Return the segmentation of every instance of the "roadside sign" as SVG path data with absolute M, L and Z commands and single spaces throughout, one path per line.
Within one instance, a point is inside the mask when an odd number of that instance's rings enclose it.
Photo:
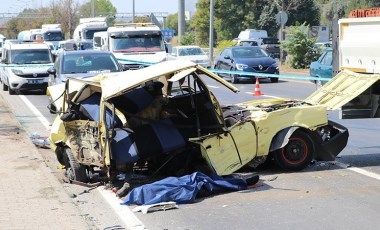
M 170 39 L 174 37 L 174 30 L 170 29 L 163 29 L 165 30 L 161 30 L 163 38 L 166 39 Z
M 276 20 L 277 24 L 279 24 L 283 26 L 287 21 L 288 20 L 288 16 L 286 12 L 282 11 L 280 11 L 280 12 L 276 14 Z

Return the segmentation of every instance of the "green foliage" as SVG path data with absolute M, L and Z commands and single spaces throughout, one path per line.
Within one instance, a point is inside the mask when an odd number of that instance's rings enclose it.
M 232 46 L 234 46 L 238 43 L 236 41 L 232 40 L 222 40 L 218 42 L 217 47 L 216 47 L 218 52 L 221 52 L 224 48 Z
M 317 60 L 320 55 L 320 50 L 316 47 L 314 45 L 316 38 L 307 38 L 307 32 L 310 28 L 304 24 L 300 26 L 292 26 L 288 31 L 288 40 L 281 42 L 281 46 L 285 52 L 289 55 L 289 61 L 291 66 L 296 69 L 302 69 L 309 68 L 311 62 Z
M 195 31 L 195 43 L 201 46 L 206 46 L 209 42 L 209 22 L 210 14 L 209 16 L 210 6 L 210 1 L 208 0 L 198 0 L 196 7 L 197 8 L 190 25 L 190 27 L 194 29 Z
M 168 16 L 166 20 L 166 25 L 167 29 L 173 29 L 175 32 L 175 34 L 178 34 L 178 13 L 174 13 L 176 14 L 172 14 L 168 15 Z
M 94 16 L 97 17 L 103 17 L 110 16 L 116 13 L 117 11 L 116 7 L 114 7 L 110 0 L 96 0 L 94 6 Z M 81 18 L 92 17 L 93 17 L 92 10 L 92 0 L 90 0 L 82 5 L 81 6 L 79 12 L 80 12 Z M 111 26 L 114 22 L 114 18 L 110 17 L 107 19 L 107 23 Z
M 181 36 L 181 39 L 180 44 L 183 45 L 194 45 L 195 43 L 195 37 L 194 33 L 186 33 L 185 35 Z

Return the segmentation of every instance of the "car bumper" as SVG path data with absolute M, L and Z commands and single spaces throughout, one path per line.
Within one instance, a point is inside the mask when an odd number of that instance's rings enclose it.
M 330 124 L 333 128 L 334 137 L 333 135 L 330 139 L 330 140 L 323 142 L 318 145 L 316 145 L 316 154 L 315 158 L 316 160 L 325 161 L 334 161 L 336 157 L 346 146 L 348 141 L 349 133 L 347 128 L 339 124 L 332 121 L 329 121 L 329 126 Z
M 9 85 L 10 89 L 15 90 L 22 90 L 41 89 L 46 89 L 48 85 L 48 77 L 38 78 L 25 78 L 19 77 L 16 75 L 9 77 Z

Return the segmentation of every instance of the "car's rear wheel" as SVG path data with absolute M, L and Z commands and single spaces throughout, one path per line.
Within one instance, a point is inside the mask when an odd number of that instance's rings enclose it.
M 288 143 L 283 148 L 279 149 L 274 152 L 274 159 L 278 166 L 287 171 L 296 171 L 301 170 L 308 166 L 313 159 L 314 151 L 314 147 L 313 142 L 310 136 L 306 133 L 297 129 L 289 139 Z
M 66 168 L 66 174 L 69 180 L 73 180 L 83 182 L 88 182 L 88 178 L 87 171 L 85 166 L 80 164 L 75 158 L 70 148 L 66 148 L 65 151 L 67 157 L 67 161 L 68 161 L 65 166 Z

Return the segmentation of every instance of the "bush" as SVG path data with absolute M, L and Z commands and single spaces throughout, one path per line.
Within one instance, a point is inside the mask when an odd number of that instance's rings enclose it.
M 181 39 L 180 44 L 183 45 L 194 45 L 195 43 L 195 34 L 190 32 L 187 33 L 181 37 Z
M 237 43 L 237 41 L 231 40 L 222 40 L 217 43 L 217 48 L 216 46 L 218 53 L 222 51 L 225 48 L 231 46 L 235 46 Z
M 300 26 L 295 26 L 291 27 L 288 31 L 288 39 L 282 42 L 281 41 L 281 46 L 285 52 L 289 55 L 289 60 L 288 58 L 289 63 L 293 68 L 298 69 L 302 69 L 309 68 L 311 62 L 317 60 L 321 52 L 318 48 L 314 46 L 317 38 L 307 38 L 307 32 L 310 28 L 304 24 Z

